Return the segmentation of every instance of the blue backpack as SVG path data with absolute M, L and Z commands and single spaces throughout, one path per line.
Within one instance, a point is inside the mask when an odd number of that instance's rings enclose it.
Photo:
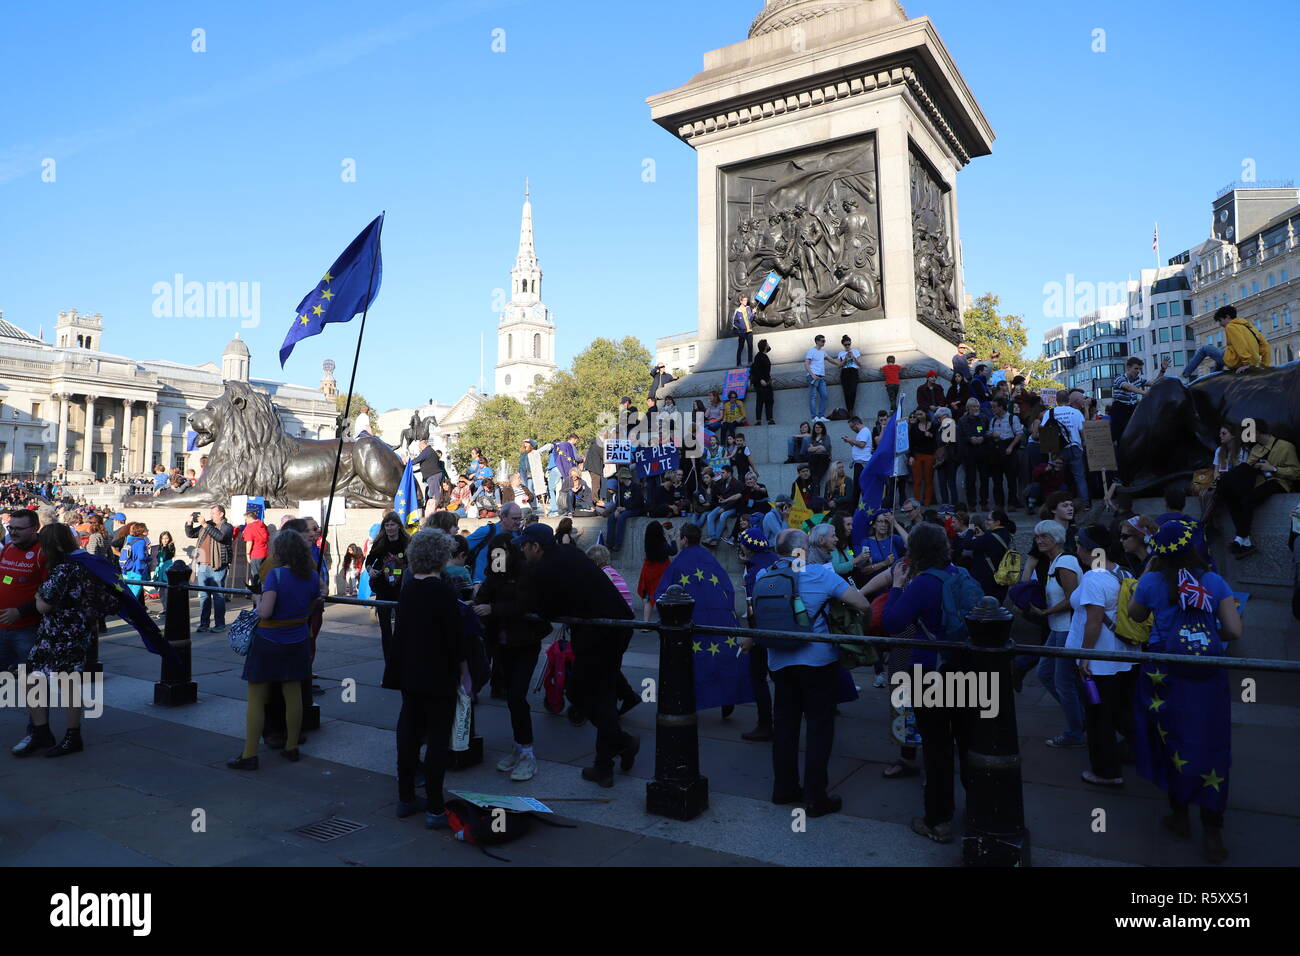
M 929 635 L 932 639 L 962 642 L 968 640 L 969 634 L 965 618 L 984 596 L 982 589 L 966 569 L 958 567 L 951 571 L 929 569 L 921 573 L 937 578 L 942 583 L 942 612 L 943 636 Z M 929 634 L 923 623 L 922 628 Z
M 812 633 L 814 620 L 826 614 L 826 603 L 811 620 L 799 594 L 798 573 L 794 570 L 789 558 L 782 558 L 774 562 L 754 584 L 751 602 L 757 629 Z M 781 650 L 793 650 L 806 646 L 807 642 L 794 639 L 768 638 L 755 641 L 761 646 Z
M 123 570 L 129 573 L 136 573 L 144 576 L 149 567 L 148 548 L 147 539 L 138 537 L 130 543 L 129 550 L 124 552 L 121 563 Z
M 1221 657 L 1226 655 L 1226 646 L 1221 636 L 1217 614 L 1195 608 L 1183 608 L 1177 605 L 1179 599 L 1176 589 L 1171 599 L 1175 602 L 1175 613 L 1172 631 L 1164 637 L 1164 653 L 1194 657 Z M 1181 667 L 1174 665 L 1169 668 L 1173 675 L 1182 678 L 1196 680 L 1208 679 L 1218 673 L 1218 669 L 1198 667 Z

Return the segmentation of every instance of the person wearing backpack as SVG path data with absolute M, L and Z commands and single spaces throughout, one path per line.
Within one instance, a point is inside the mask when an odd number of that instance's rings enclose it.
M 1072 615 L 1071 598 L 1082 572 L 1077 558 L 1067 543 L 1066 528 L 1057 520 L 1042 520 L 1034 528 L 1035 548 L 1042 557 L 1038 564 L 1046 566 L 1044 584 L 1047 606 L 1041 609 L 1031 604 L 1025 614 L 1032 620 L 1041 618 L 1047 621 L 1048 628 L 1046 647 L 1063 647 L 1067 638 Z M 1073 662 L 1068 659 L 1044 656 L 1039 662 L 1038 675 L 1040 682 L 1060 705 L 1065 717 L 1066 727 L 1063 732 L 1047 740 L 1047 746 L 1055 748 L 1085 747 L 1085 717 L 1081 694 L 1082 688 Z
M 473 532 L 466 541 L 468 552 L 466 565 L 470 570 L 471 579 L 476 584 L 482 583 L 486 574 L 490 551 L 489 542 L 500 533 L 508 533 L 517 541 L 523 523 L 522 512 L 517 502 L 507 502 L 502 504 L 497 522 L 486 524 Z
M 1162 821 L 1166 829 L 1183 838 L 1190 836 L 1189 806 L 1200 804 L 1204 854 L 1209 863 L 1222 863 L 1228 855 L 1222 836 L 1231 765 L 1231 683 L 1226 670 L 1143 663 L 1137 677 L 1135 744 L 1138 773 L 1167 792 L 1171 811 Z M 1197 656 L 1226 656 L 1225 643 L 1240 639 L 1243 627 L 1231 588 L 1223 578 L 1209 570 L 1194 548 L 1192 527 L 1180 521 L 1163 524 L 1154 539 L 1152 569 L 1142 576 L 1128 613 L 1138 623 L 1154 615 L 1150 651 Z
M 907 538 L 907 559 L 893 565 L 891 585 L 881 621 L 885 632 L 894 636 L 913 626 L 920 628 L 915 636 L 937 641 L 964 641 L 968 635 L 964 619 L 983 596 L 970 573 L 952 564 L 950 543 L 946 531 L 938 525 L 922 523 Z M 912 705 L 922 742 L 925 773 L 924 816 L 912 818 L 912 831 L 942 844 L 953 840 L 951 821 L 955 813 L 953 755 L 960 759 L 965 778 L 964 709 L 951 706 L 922 706 L 920 694 L 912 694 Z M 924 673 L 946 669 L 939 650 L 912 648 L 912 663 Z
M 1121 642 L 1116 631 L 1123 577 L 1129 574 L 1118 565 L 1118 548 L 1114 535 L 1103 525 L 1091 525 L 1079 530 L 1077 558 L 1081 565 L 1091 567 L 1082 576 L 1071 596 L 1072 617 L 1065 647 L 1104 651 L 1125 651 L 1134 649 Z M 1116 733 L 1121 731 L 1127 739 L 1132 737 L 1133 664 L 1124 662 L 1081 659 L 1075 662 L 1080 680 L 1085 686 L 1085 716 L 1090 769 L 1081 774 L 1085 782 L 1098 786 L 1116 788 L 1123 787 L 1122 764 Z M 1090 681 L 1096 689 L 1091 694 L 1087 686 Z
M 141 522 L 133 522 L 128 525 L 128 532 L 121 551 L 120 564 L 124 579 L 128 581 L 144 581 L 149 579 L 149 555 L 150 543 L 146 525 Z M 140 600 L 142 587 L 132 584 L 127 586 L 136 598 Z
M 997 598 L 1000 603 L 1005 599 L 1009 585 L 1018 581 L 1024 558 L 1012 548 L 1016 526 L 1005 510 L 994 510 L 989 515 L 984 533 L 975 538 L 970 549 L 971 557 L 970 571 L 983 590 L 984 594 Z M 1005 560 L 1009 555 L 1013 556 L 1009 562 Z
M 773 705 L 773 803 L 778 805 L 803 804 L 809 817 L 819 817 L 842 810 L 842 798 L 828 793 L 830 755 L 833 742 L 835 713 L 841 673 L 838 648 L 835 644 L 793 640 L 767 643 L 768 663 L 776 689 Z M 827 566 L 810 562 L 808 534 L 798 529 L 786 529 L 779 534 L 775 545 L 777 560 L 756 576 L 753 595 L 754 614 L 757 628 L 829 634 L 828 603 L 835 599 L 867 614 L 871 606 L 861 593 Z M 798 763 L 801 723 L 807 723 L 803 784 L 801 788 Z M 751 639 L 742 639 L 742 648 L 749 649 Z

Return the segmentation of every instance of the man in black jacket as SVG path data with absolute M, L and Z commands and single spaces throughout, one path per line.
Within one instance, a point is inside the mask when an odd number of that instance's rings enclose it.
M 226 519 L 225 509 L 219 505 L 212 505 L 207 522 L 200 522 L 198 511 L 185 526 L 186 537 L 198 540 L 195 557 L 195 583 L 201 586 L 224 588 L 232 556 L 233 527 Z M 225 630 L 225 595 L 203 592 L 200 605 L 200 622 L 195 633 L 218 632 Z M 214 627 L 209 630 L 208 623 L 211 612 Z
M 614 490 L 611 503 L 606 509 L 607 525 L 606 544 L 613 554 L 621 550 L 627 519 L 645 514 L 645 499 L 640 485 L 633 481 L 632 470 L 624 466 L 618 470 L 618 487 Z
M 987 414 L 982 410 L 978 399 L 972 397 L 966 401 L 966 413 L 957 422 L 957 444 L 961 463 L 965 472 L 964 484 L 966 501 L 970 510 L 988 510 L 989 503 L 990 476 L 989 472 L 990 452 L 994 450 Z
M 525 528 L 520 540 L 527 566 L 519 585 L 521 608 L 547 618 L 568 617 L 631 620 L 634 614 L 608 576 L 578 548 L 556 547 L 550 526 L 538 523 Z M 574 662 L 570 678 L 572 699 L 597 729 L 595 766 L 582 769 L 582 777 L 606 788 L 613 787 L 613 760 L 619 756 L 623 772 L 631 770 L 640 745 L 639 739 L 623 732 L 619 726 L 618 701 L 622 657 L 630 641 L 633 629 L 570 625 Z
M 774 388 L 772 383 L 771 362 L 768 354 L 771 349 L 766 339 L 758 341 L 758 354 L 754 357 L 750 367 L 750 383 L 757 393 L 757 399 L 755 415 L 755 424 L 761 423 L 764 418 L 764 407 L 767 411 L 766 420 L 768 425 L 775 425 L 773 410 L 774 402 Z
M 673 376 L 665 371 L 664 363 L 660 363 L 651 369 L 651 382 L 647 396 L 648 399 L 657 400 L 661 389 L 676 379 Z
M 445 466 L 441 459 L 440 453 L 434 450 L 427 441 L 421 439 L 418 443 L 419 452 L 412 461 L 413 465 L 418 468 L 425 483 L 426 493 L 426 500 L 432 500 L 436 506 L 441 504 L 440 497 L 440 477 L 446 474 Z

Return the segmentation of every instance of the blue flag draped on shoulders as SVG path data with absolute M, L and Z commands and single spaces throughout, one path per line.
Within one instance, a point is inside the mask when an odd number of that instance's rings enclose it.
M 179 662 L 176 653 L 142 603 L 125 584 L 118 568 L 102 556 L 93 555 L 82 549 L 68 554 L 67 560 L 81 567 L 108 587 L 118 599 L 117 614 L 138 632 L 147 650 L 173 662 Z
M 295 311 L 295 318 L 280 350 L 282 368 L 295 344 L 305 338 L 319 334 L 327 323 L 349 322 L 357 314 L 367 309 L 379 292 L 382 276 L 380 241 L 383 218 L 383 214 L 371 222 L 351 243 L 326 272 L 316 287 L 303 298 Z
M 720 627 L 739 626 L 735 610 L 735 588 L 726 571 L 710 551 L 699 545 L 683 549 L 664 572 L 655 596 L 656 603 L 672 585 L 681 585 L 695 601 L 694 624 Z M 754 694 L 749 675 L 749 659 L 739 654 L 739 638 L 697 634 L 693 646 L 696 710 L 753 702 Z
M 412 461 L 408 461 L 406 465 L 395 496 L 393 509 L 401 520 L 404 526 L 409 526 L 413 520 L 418 525 L 422 515 L 417 484 L 414 475 L 414 469 Z

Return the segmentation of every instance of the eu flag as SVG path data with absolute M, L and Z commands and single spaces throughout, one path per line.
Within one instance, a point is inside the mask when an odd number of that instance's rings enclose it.
M 869 510 L 882 508 L 885 488 L 889 478 L 899 473 L 897 468 L 896 456 L 907 451 L 906 417 L 902 416 L 903 408 L 903 397 L 899 396 L 898 406 L 882 430 L 879 443 L 860 476 L 860 509 Z
M 413 519 L 417 525 L 421 517 L 421 509 L 417 484 L 414 475 L 413 461 L 408 461 L 406 465 L 395 496 L 393 509 L 401 520 L 404 526 L 409 525 Z
M 67 560 L 81 567 L 108 587 L 118 599 L 117 613 L 138 632 L 147 650 L 173 662 L 178 660 L 175 652 L 141 602 L 124 583 L 120 570 L 104 557 L 90 554 L 83 549 L 79 549 L 69 554 Z
M 738 626 L 735 608 L 735 590 L 728 574 L 710 551 L 699 545 L 683 549 L 663 573 L 655 598 L 657 603 L 670 586 L 681 585 L 695 601 L 694 624 L 723 627 Z M 739 638 L 697 634 L 693 646 L 693 655 L 696 710 L 754 702 L 754 691 L 750 680 L 748 659 L 739 654 Z
M 296 344 L 303 339 L 320 333 L 326 323 L 348 322 L 372 303 L 380 288 L 382 276 L 380 245 L 383 217 L 382 213 L 362 231 L 335 261 L 314 289 L 306 295 L 297 307 L 294 321 L 280 350 L 282 368 Z

